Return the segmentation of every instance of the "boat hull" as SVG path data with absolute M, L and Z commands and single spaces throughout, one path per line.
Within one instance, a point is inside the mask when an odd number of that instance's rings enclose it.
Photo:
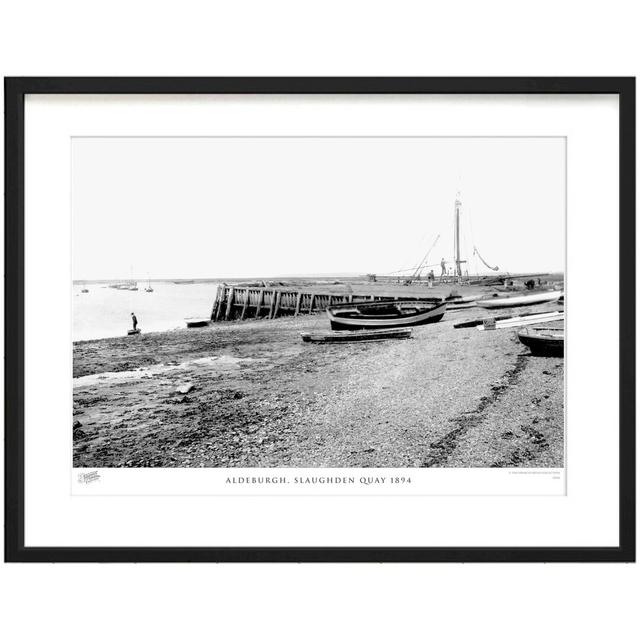
M 404 328 L 400 329 L 364 330 L 352 331 L 301 333 L 302 340 L 306 342 L 323 343 L 336 343 L 360 341 L 365 341 L 395 339 L 406 339 L 411 337 L 412 328 Z
M 442 303 L 427 309 L 405 314 L 397 313 L 381 314 L 351 313 L 335 308 L 328 307 L 327 311 L 332 331 L 351 331 L 371 329 L 383 329 L 404 328 L 439 322 L 445 314 L 447 305 Z
M 472 303 L 482 298 L 484 294 L 474 294 L 476 295 L 460 296 L 450 296 L 445 298 L 444 301 L 449 305 L 455 306 L 467 304 Z
M 546 334 L 542 333 L 538 334 L 528 330 L 518 331 L 518 337 L 521 343 L 528 347 L 531 351 L 532 355 L 546 357 L 564 357 L 564 334 Z
M 512 296 L 498 297 L 476 301 L 476 306 L 489 309 L 496 308 L 503 308 L 521 306 L 526 306 L 540 304 L 557 301 L 564 293 L 560 291 L 547 292 L 527 295 Z
M 209 326 L 210 322 L 210 320 L 202 319 L 196 319 L 194 320 L 186 320 L 186 326 L 189 328 L 197 328 Z

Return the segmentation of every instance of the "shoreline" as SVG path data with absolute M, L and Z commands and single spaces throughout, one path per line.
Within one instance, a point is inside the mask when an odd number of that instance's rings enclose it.
M 274 287 L 268 286 L 265 290 L 275 288 L 284 291 L 290 289 L 304 293 L 313 293 L 321 295 L 331 294 L 337 296 L 352 294 L 361 296 L 380 295 L 391 297 L 445 297 L 453 292 L 463 295 L 486 295 L 524 290 L 523 285 L 508 289 L 494 285 L 479 285 L 447 283 L 436 282 L 432 288 L 428 287 L 425 280 L 407 286 L 400 283 L 387 281 L 365 282 L 360 278 L 351 280 L 346 279 L 329 282 L 302 280 L 298 282 L 291 280 L 284 282 L 271 283 Z M 73 339 L 74 344 L 126 337 L 126 332 L 130 327 L 128 316 L 124 316 L 126 321 L 116 325 L 121 328 L 117 334 L 110 327 L 107 335 L 89 338 Z M 149 332 L 145 331 L 143 321 L 139 325 L 144 335 L 172 332 L 185 328 L 185 317 L 166 319 L 167 326 L 163 328 L 152 328 Z M 216 299 L 216 291 L 212 289 L 210 304 L 207 305 L 207 314 L 201 315 L 208 318 Z M 548 286 L 557 285 L 559 281 L 555 279 L 547 280 Z M 221 326 L 231 322 L 225 320 L 215 324 Z M 127 300 L 129 305 L 135 305 L 135 301 Z M 233 282 L 234 286 L 240 286 L 241 282 Z M 301 315 L 307 315 L 303 309 Z M 245 285 L 253 284 L 244 282 Z
M 326 314 L 215 323 L 205 328 L 162 331 L 134 336 L 73 342 L 74 394 L 74 467 L 173 467 L 563 467 L 564 443 L 564 359 L 532 357 L 511 330 L 480 332 L 475 329 L 453 329 L 453 322 L 493 314 L 487 310 L 470 308 L 447 313 L 441 322 L 414 328 L 411 340 L 319 345 L 302 343 L 299 332 L 328 329 Z M 548 305 L 539 305 L 538 311 L 550 310 Z

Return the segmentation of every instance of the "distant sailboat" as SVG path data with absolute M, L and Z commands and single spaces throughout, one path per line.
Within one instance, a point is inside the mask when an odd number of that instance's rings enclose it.
M 125 288 L 126 290 L 133 291 L 138 291 L 138 285 L 137 281 L 133 279 L 133 269 L 134 268 L 130 267 L 131 280 Z
M 154 289 L 151 287 L 150 280 L 148 277 L 148 284 L 146 288 L 145 289 L 146 292 L 154 292 Z
M 110 288 L 127 291 L 138 291 L 137 281 L 129 280 L 131 281 L 122 281 L 107 285 Z

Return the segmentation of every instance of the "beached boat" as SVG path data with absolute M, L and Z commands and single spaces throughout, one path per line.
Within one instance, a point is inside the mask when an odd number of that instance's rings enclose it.
M 309 333 L 305 332 L 301 333 L 302 340 L 306 342 L 325 343 L 380 340 L 393 339 L 405 339 L 411 337 L 412 329 L 409 328 L 393 329 L 361 330 L 344 332 L 342 331 L 335 331 L 317 332 Z
M 455 305 L 464 304 L 477 301 L 483 297 L 483 294 L 476 294 L 472 295 L 463 296 L 459 295 L 450 295 L 443 299 L 449 305 Z
M 332 329 L 337 330 L 386 329 L 408 327 L 438 322 L 444 315 L 447 305 L 439 299 L 426 299 L 424 300 L 371 302 L 352 304 L 335 305 L 326 309 Z
M 556 330 L 547 328 L 527 328 L 518 332 L 518 338 L 524 345 L 530 348 L 532 355 L 537 356 L 547 356 L 564 357 L 564 331 L 560 329 Z
M 536 293 L 499 296 L 478 300 L 476 302 L 477 307 L 490 308 L 501 308 L 539 304 L 556 301 L 563 295 L 563 291 L 545 291 Z
M 484 297 L 484 294 L 476 294 L 474 295 L 461 296 L 459 295 L 451 295 L 444 298 L 444 300 L 447 304 L 448 310 L 453 311 L 458 310 L 462 310 L 476 307 L 476 301 Z
M 141 330 L 139 329 L 130 329 L 127 331 L 127 335 L 131 336 L 132 335 L 137 335 L 141 333 Z
M 81 291 L 81 293 L 89 293 L 89 289 L 85 288 L 84 287 Z
M 210 318 L 186 318 L 185 320 L 187 328 L 196 328 L 208 326 L 210 323 Z

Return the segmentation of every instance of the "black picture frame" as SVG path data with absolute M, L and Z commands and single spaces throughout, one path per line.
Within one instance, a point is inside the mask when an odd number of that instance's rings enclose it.
M 207 78 L 183 77 L 26 77 L 5 79 L 5 559 L 9 562 L 635 562 L 635 134 L 635 78 L 625 77 L 328 77 L 229 77 Z M 620 280 L 619 427 L 619 545 L 615 547 L 214 547 L 26 547 L 24 540 L 25 495 L 24 490 L 24 254 L 24 101 L 27 94 L 518 94 L 616 94 L 619 99 Z

